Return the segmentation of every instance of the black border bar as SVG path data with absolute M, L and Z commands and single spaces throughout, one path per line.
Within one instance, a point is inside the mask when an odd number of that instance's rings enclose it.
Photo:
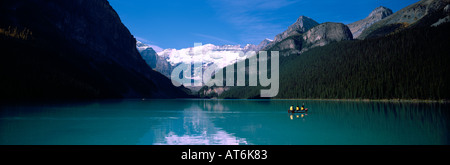
M 275 162 L 284 161 L 282 162 L 315 161 L 335 161 L 339 160 L 343 161 L 360 160 L 382 161 L 386 160 L 397 160 L 414 162 L 418 159 L 424 159 L 436 161 L 441 160 L 446 160 L 450 152 L 450 146 L 445 145 L 427 146 L 420 145 L 414 146 L 370 145 L 371 146 L 353 145 L 349 146 L 339 145 L 298 146 L 298 145 L 267 145 L 233 146 L 217 145 L 209 146 L 191 145 L 175 146 L 138 146 L 120 145 L 116 146 L 112 145 L 89 145 L 85 146 L 81 145 L 59 145 L 13 146 L 5 145 L 0 147 L 2 159 L 6 160 L 10 159 L 21 160 L 16 158 L 28 158 L 35 161 L 66 160 L 95 160 L 115 162 L 119 160 L 127 160 L 155 162 L 205 163 L 210 163 L 210 160 L 202 159 L 182 159 L 183 152 L 214 152 L 216 156 L 211 163 L 221 162 L 227 163 L 240 162 L 256 163 Z M 233 159 L 230 157 L 225 158 L 228 152 L 233 155 Z M 261 154 L 263 150 L 267 154 L 266 159 Z M 260 154 L 258 158 L 252 157 L 256 152 Z M 241 153 L 247 159 L 241 159 Z M 248 155 L 251 152 L 252 156 Z

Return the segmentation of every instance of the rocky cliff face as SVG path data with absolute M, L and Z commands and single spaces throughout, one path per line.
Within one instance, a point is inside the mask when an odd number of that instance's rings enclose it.
M 359 39 L 378 37 L 384 36 L 409 27 L 414 26 L 431 26 L 431 24 L 435 23 L 446 16 L 444 7 L 450 4 L 450 0 L 422 0 L 402 9 L 391 15 L 375 23 L 371 26 L 362 32 Z
M 275 36 L 274 40 L 267 45 L 263 50 L 267 50 L 271 48 L 272 48 L 272 46 L 276 45 L 287 38 L 294 36 L 297 36 L 302 34 L 308 30 L 319 24 L 319 23 L 308 17 L 304 16 L 300 16 L 296 21 L 295 23 L 289 26 L 287 30 Z
M 163 57 L 158 55 L 151 47 L 149 47 L 144 50 L 140 51 L 140 53 L 142 57 L 150 67 L 169 78 L 170 78 L 171 74 L 172 71 L 174 67 Z
M 0 87 L 2 97 L 9 98 L 138 98 L 146 97 L 155 98 L 170 98 L 187 96 L 184 92 L 172 85 L 170 80 L 150 68 L 142 58 L 136 48 L 136 40 L 122 23 L 119 17 L 110 5 L 107 0 L 70 0 L 66 1 L 50 0 L 17 0 L 0 2 L 0 29 L 8 28 L 25 29 L 32 35 L 26 39 L 14 38 L 6 36 L 1 36 L 1 74 L 4 75 Z
M 300 16 L 295 23 L 289 26 L 287 30 L 280 34 L 279 34 L 276 36 L 274 41 L 277 42 L 282 40 L 290 36 L 294 35 L 298 35 L 303 33 L 307 31 L 318 24 L 317 22 L 310 18 L 305 16 Z
M 150 47 L 144 50 L 140 51 L 142 57 L 147 64 L 148 65 L 153 69 L 156 68 L 157 58 L 158 54 L 157 56 L 157 53 Z
M 351 32 L 349 28 L 345 25 L 341 23 L 335 23 L 327 22 L 329 23 L 324 23 L 314 27 L 306 32 L 303 36 L 303 40 L 305 41 L 306 45 L 304 45 L 304 47 L 309 48 L 311 48 L 319 46 L 323 46 L 331 42 L 338 41 L 349 40 L 353 39 L 352 33 Z
M 377 8 L 370 13 L 369 16 L 364 19 L 358 21 L 347 25 L 351 31 L 353 35 L 354 38 L 358 38 L 359 36 L 362 32 L 373 24 L 393 14 L 392 10 L 382 6 L 381 6 Z
M 303 35 L 294 35 L 296 36 L 291 36 L 275 44 L 269 49 L 266 51 L 279 51 L 281 56 L 288 56 L 294 54 L 300 54 L 303 47 L 301 37 Z
M 348 40 L 352 40 L 353 36 L 349 28 L 345 25 L 341 23 L 333 23 L 329 22 L 321 24 L 316 25 L 315 24 L 316 22 L 309 18 L 304 16 L 301 16 L 294 25 L 291 25 L 288 30 L 278 35 L 277 35 L 276 39 L 263 49 L 267 51 L 279 51 L 281 56 L 288 56 L 294 54 L 300 54 L 314 47 L 323 46 L 329 43 L 339 41 Z M 304 22 L 309 22 L 308 26 L 300 26 L 301 25 L 305 25 Z M 296 30 L 292 27 L 301 28 Z M 303 32 L 303 30 L 307 29 L 309 30 Z M 298 24 L 299 26 L 293 26 Z M 288 36 L 285 39 L 284 36 Z M 316 26 L 311 27 L 312 25 Z M 306 27 L 310 27 L 309 29 Z M 287 31 L 291 31 L 290 33 Z M 281 40 L 279 39 L 284 38 Z

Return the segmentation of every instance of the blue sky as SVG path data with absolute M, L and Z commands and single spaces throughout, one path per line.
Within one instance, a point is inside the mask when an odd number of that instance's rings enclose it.
M 234 44 L 239 44 L 243 46 L 247 44 L 257 44 L 266 38 L 273 39 L 275 35 L 284 31 L 290 25 L 294 23 L 299 16 L 304 15 L 309 17 L 320 23 L 327 22 L 339 22 L 347 24 L 367 17 L 371 11 L 377 7 L 382 6 L 388 7 L 395 12 L 405 7 L 418 1 L 419 0 L 188 0 L 161 0 L 157 1 L 151 0 L 108 0 L 119 15 L 122 21 L 136 38 L 144 43 L 157 46 L 164 49 L 169 48 L 174 48 L 178 49 L 192 47 L 196 41 L 205 44 L 211 43 L 217 45 Z

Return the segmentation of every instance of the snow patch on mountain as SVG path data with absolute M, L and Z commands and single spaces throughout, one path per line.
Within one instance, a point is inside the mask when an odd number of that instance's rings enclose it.
M 250 51 L 257 51 L 257 45 L 247 44 L 244 48 L 239 45 L 227 45 L 219 46 L 211 44 L 207 44 L 199 46 L 181 49 L 177 50 L 178 49 L 166 49 L 158 53 L 159 56 L 163 57 L 173 66 L 175 66 L 182 63 L 186 64 L 191 63 L 197 63 L 202 62 L 202 66 L 207 66 L 215 64 L 220 68 L 222 68 L 235 63 L 239 61 L 243 60 L 247 57 L 240 52 L 246 53 Z

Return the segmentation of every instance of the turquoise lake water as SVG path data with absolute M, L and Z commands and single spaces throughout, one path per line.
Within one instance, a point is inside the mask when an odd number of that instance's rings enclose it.
M 44 144 L 57 145 L 61 144 L 74 145 L 84 144 L 141 145 L 182 145 L 186 144 L 227 145 L 360 145 L 417 145 L 428 144 L 446 145 L 450 144 L 449 128 L 449 105 L 438 103 L 398 103 L 380 102 L 289 100 L 117 100 L 113 101 L 79 102 L 12 104 L 0 106 L 0 144 L 39 145 Z M 287 110 L 290 105 L 303 104 L 310 110 L 306 113 L 288 114 Z

